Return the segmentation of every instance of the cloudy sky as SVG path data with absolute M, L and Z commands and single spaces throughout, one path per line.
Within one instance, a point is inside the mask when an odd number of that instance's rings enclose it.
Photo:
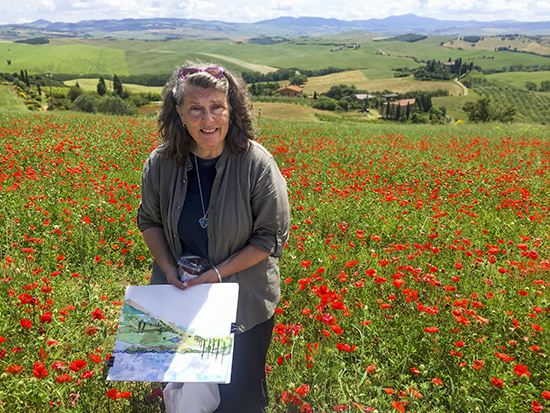
M 367 0 L 183 0 L 1 0 L 0 5 L 0 24 L 31 22 L 40 19 L 52 21 L 75 22 L 83 20 L 158 17 L 191 18 L 206 20 L 219 20 L 229 22 L 254 22 L 284 16 L 307 16 L 339 19 L 344 20 L 361 20 L 413 13 L 419 16 L 436 18 L 442 20 L 467 20 L 490 21 L 497 20 L 550 21 L 550 0 Z

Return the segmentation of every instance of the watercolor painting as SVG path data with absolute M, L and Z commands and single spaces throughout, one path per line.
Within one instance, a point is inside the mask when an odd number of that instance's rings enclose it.
M 131 286 L 127 288 L 121 312 L 115 345 L 113 350 L 114 362 L 106 379 L 115 381 L 192 382 L 207 382 L 226 383 L 230 382 L 233 347 L 233 336 L 230 325 L 236 321 L 238 293 L 238 284 L 234 283 L 198 285 L 183 291 L 169 285 Z

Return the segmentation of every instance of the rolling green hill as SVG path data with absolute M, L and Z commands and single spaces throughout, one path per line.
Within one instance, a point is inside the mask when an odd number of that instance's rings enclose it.
M 488 80 L 494 80 L 514 86 L 519 88 L 526 89 L 525 82 L 530 81 L 536 83 L 538 87 L 542 81 L 546 81 L 550 80 L 550 72 L 546 71 L 541 71 L 537 72 L 514 72 L 498 73 L 486 76 Z
M 472 61 L 483 69 L 500 69 L 520 62 L 525 65 L 548 65 L 548 58 L 536 55 L 471 49 L 459 50 L 441 46 L 442 43 L 449 42 L 450 37 L 431 37 L 414 43 L 395 41 L 391 42 L 373 41 L 370 32 L 362 36 L 354 32 L 347 37 L 340 35 L 336 38 L 316 39 L 295 39 L 289 42 L 267 45 L 262 45 L 238 41 L 221 40 L 217 41 L 197 40 L 148 41 L 124 39 L 119 40 L 78 38 L 52 38 L 48 45 L 32 45 L 8 43 L 0 43 L 0 53 L 7 59 L 0 62 L 0 71 L 11 72 L 26 70 L 33 74 L 58 73 L 73 74 L 77 77 L 93 74 L 135 75 L 159 73 L 169 73 L 183 60 L 214 61 L 234 71 L 251 70 L 265 72 L 278 67 L 293 68 L 322 69 L 330 66 L 348 69 L 360 69 L 370 80 L 393 77 L 393 68 L 417 68 L 425 61 L 434 59 L 443 62 L 460 58 L 466 63 Z M 360 46 L 355 49 L 345 48 L 352 42 Z

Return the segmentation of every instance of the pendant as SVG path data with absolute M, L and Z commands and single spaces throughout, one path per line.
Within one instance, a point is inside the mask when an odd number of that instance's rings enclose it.
M 201 217 L 199 220 L 200 227 L 201 226 L 204 230 L 207 226 L 207 218 L 205 217 Z

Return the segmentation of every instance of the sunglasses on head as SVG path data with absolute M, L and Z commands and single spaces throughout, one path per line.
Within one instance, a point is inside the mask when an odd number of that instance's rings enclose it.
M 192 68 L 186 68 L 180 69 L 179 74 L 182 79 L 184 79 L 189 76 L 199 72 L 205 72 L 211 75 L 217 79 L 221 79 L 224 75 L 225 71 L 223 67 L 211 67 L 209 68 L 204 69 Z

